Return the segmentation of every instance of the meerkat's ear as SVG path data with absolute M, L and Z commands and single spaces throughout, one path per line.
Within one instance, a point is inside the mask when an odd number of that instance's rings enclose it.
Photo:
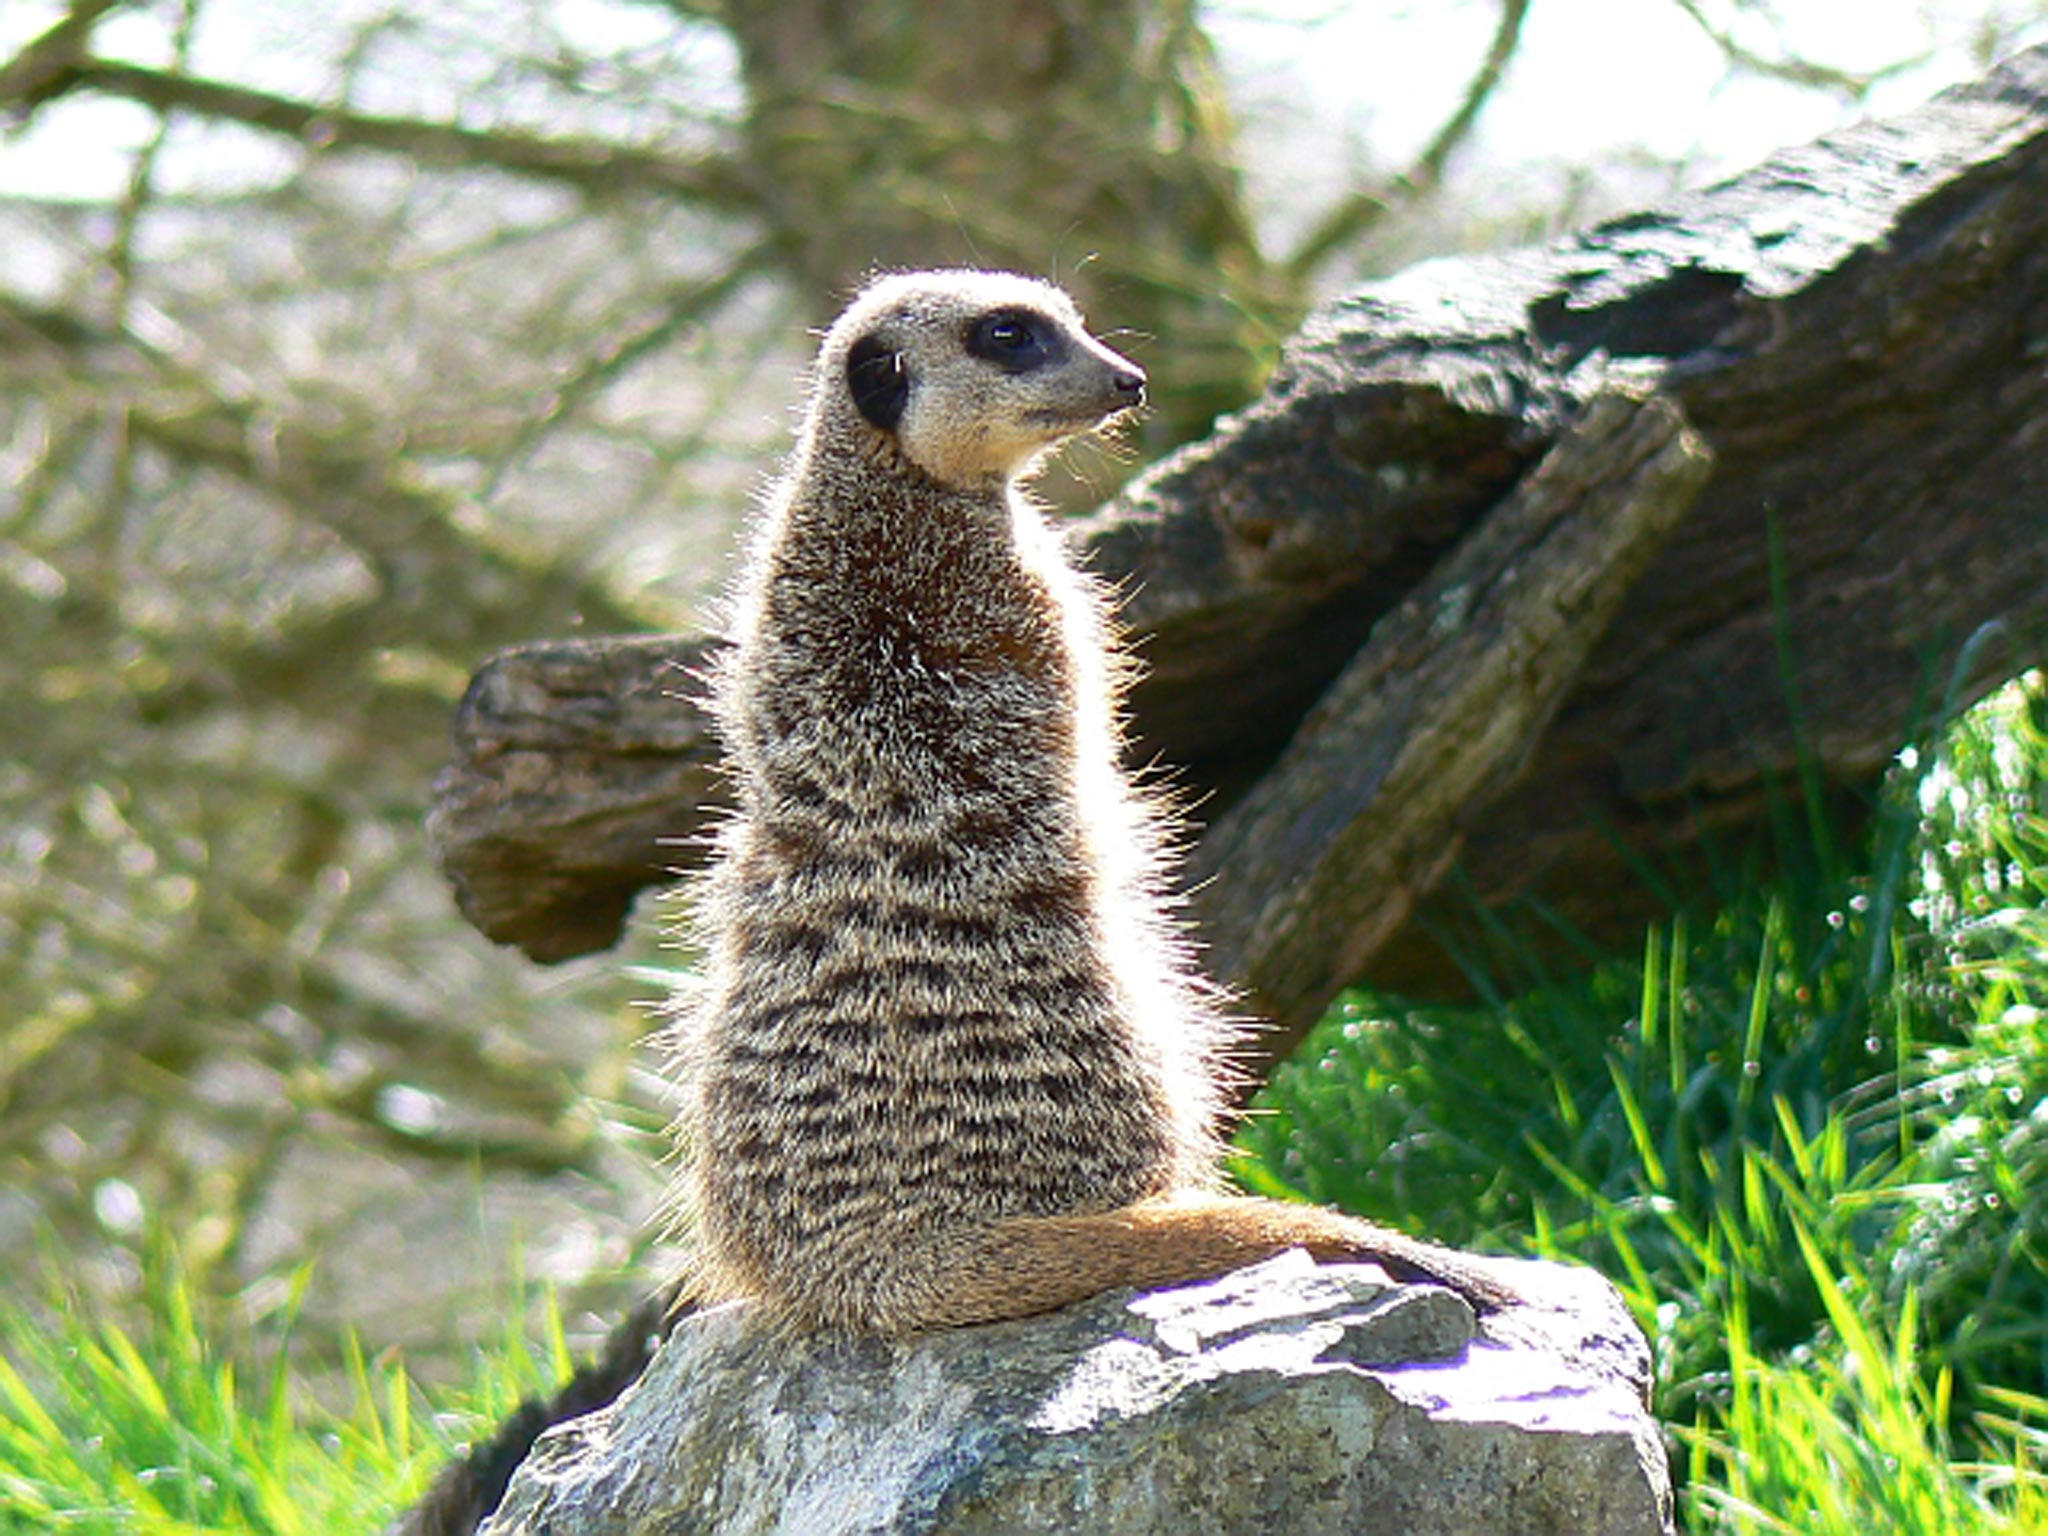
M 848 385 L 856 406 L 873 425 L 885 431 L 892 431 L 899 425 L 908 403 L 910 383 L 904 354 L 891 348 L 876 335 L 871 333 L 857 339 L 849 350 L 846 367 Z

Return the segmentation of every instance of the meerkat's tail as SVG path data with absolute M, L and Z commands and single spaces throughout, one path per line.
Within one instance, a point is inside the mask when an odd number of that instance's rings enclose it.
M 503 1422 L 490 1439 L 444 1467 L 428 1491 L 386 1528 L 385 1536 L 471 1536 L 498 1507 L 513 1474 L 541 1434 L 552 1426 L 609 1404 L 642 1375 L 658 1346 L 690 1307 L 680 1297 L 681 1282 L 672 1282 L 638 1304 L 609 1334 L 599 1355 L 582 1365 L 552 1397 L 529 1399 Z
M 932 1326 L 965 1326 L 1049 1311 L 1118 1288 L 1152 1289 L 1213 1277 L 1297 1247 L 1322 1260 L 1359 1260 L 1378 1263 L 1396 1280 L 1440 1285 L 1459 1293 L 1481 1314 L 1505 1310 L 1523 1299 L 1479 1258 L 1430 1244 L 1321 1207 L 1250 1197 L 1186 1195 L 1155 1200 L 1100 1214 L 1009 1219 L 943 1240 L 931 1257 L 946 1278 L 923 1321 Z

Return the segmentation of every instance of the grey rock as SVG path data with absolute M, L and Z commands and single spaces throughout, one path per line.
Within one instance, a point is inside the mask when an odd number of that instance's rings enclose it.
M 682 1533 L 1188 1533 L 1371 1532 L 1378 1536 L 1490 1533 L 1657 1536 L 1672 1529 L 1663 1440 L 1645 1408 L 1648 1350 L 1611 1286 L 1586 1270 L 1499 1260 L 1534 1303 L 1476 1322 L 1462 1299 L 1434 1287 L 1393 1285 L 1371 1265 L 1318 1265 L 1296 1252 L 1216 1280 L 1144 1295 L 1115 1292 L 1055 1316 L 900 1341 L 778 1336 L 735 1304 L 684 1320 L 640 1382 L 611 1407 L 550 1430 L 517 1474 L 488 1536 L 678 1536 Z

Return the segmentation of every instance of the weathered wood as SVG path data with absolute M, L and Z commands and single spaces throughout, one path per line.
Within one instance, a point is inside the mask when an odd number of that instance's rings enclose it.
M 699 861 L 706 820 L 719 802 L 716 751 L 695 700 L 708 642 L 693 638 L 546 642 L 503 652 L 479 670 L 458 707 L 454 733 L 455 760 L 437 781 L 427 829 L 466 917 L 485 933 L 544 962 L 564 959 L 613 945 L 636 893 Z
M 1197 850 L 1195 907 L 1203 931 L 1213 936 L 1212 964 L 1243 987 L 1254 1014 L 1281 1021 L 1310 1019 L 1404 923 L 1458 855 L 1463 826 L 1511 784 L 1620 604 L 1709 477 L 1712 458 L 1668 400 L 1639 401 L 1605 396 L 1415 591 L 1375 626 L 1371 639 L 1319 699 L 1277 762 L 1209 832 Z
M 1629 593 L 1559 708 L 1528 708 L 1529 739 L 1482 774 L 1430 859 L 1425 836 L 1399 878 L 1427 921 L 1352 923 L 1310 981 L 1278 983 L 1297 872 L 1276 859 L 1200 857 L 1229 898 L 1209 898 L 1211 945 L 1298 1027 L 1348 974 L 1413 988 L 1441 986 L 1456 971 L 1432 937 L 1473 898 L 1495 909 L 1530 898 L 1595 936 L 1618 937 L 1666 898 L 1702 845 L 1733 842 L 1804 779 L 1830 791 L 1868 783 L 1889 760 L 1929 693 L 1971 697 L 2043 655 L 2048 626 L 2048 49 L 2036 49 L 1917 112 L 1784 153 L 1734 180 L 1531 251 L 1430 263 L 1353 295 L 1309 323 L 1261 401 L 1147 475 L 1076 533 L 1095 568 L 1120 582 L 1149 673 L 1131 699 L 1140 755 L 1169 762 L 1225 836 L 1238 799 L 1283 816 L 1261 783 L 1317 701 L 1446 558 L 1480 560 L 1492 513 L 1608 391 L 1661 393 L 1697 435 L 1714 466 L 1691 511 Z M 650 829 L 685 835 L 702 814 L 710 753 L 699 720 L 648 673 L 673 661 L 675 641 L 506 652 L 472 689 L 433 823 L 445 866 L 483 930 L 548 957 L 604 944 L 633 887 L 684 861 L 682 849 L 646 847 Z M 1358 783 L 1343 803 L 1372 816 L 1372 776 L 1400 758 L 1405 717 L 1378 700 L 1381 736 L 1356 748 Z M 546 696 L 566 656 L 583 657 L 575 739 L 564 744 Z M 607 720 L 606 689 L 671 710 L 657 733 Z M 1397 687 L 1411 664 L 1389 629 L 1369 670 Z M 1460 894 L 1427 898 L 1429 879 L 1455 845 Z M 1636 871 L 1645 858 L 1676 874 L 1659 890 Z M 1966 648 L 1967 639 L 1991 621 L 1999 642 Z

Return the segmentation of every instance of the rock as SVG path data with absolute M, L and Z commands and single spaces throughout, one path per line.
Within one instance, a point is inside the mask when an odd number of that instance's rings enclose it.
M 733 1304 L 681 1322 L 642 1380 L 610 1407 L 550 1430 L 515 1476 L 489 1536 L 615 1536 L 619 1533 L 1177 1533 L 1268 1536 L 1294 1532 L 1654 1536 L 1671 1531 L 1668 1471 L 1660 1434 L 1644 1407 L 1648 1350 L 1611 1287 L 1587 1270 L 1501 1260 L 1536 1304 L 1475 1322 L 1462 1299 L 1430 1286 L 1396 1286 L 1371 1265 L 1317 1265 L 1298 1251 L 1213 1281 L 1142 1295 L 1115 1292 L 1057 1315 L 900 1341 L 778 1336 Z

